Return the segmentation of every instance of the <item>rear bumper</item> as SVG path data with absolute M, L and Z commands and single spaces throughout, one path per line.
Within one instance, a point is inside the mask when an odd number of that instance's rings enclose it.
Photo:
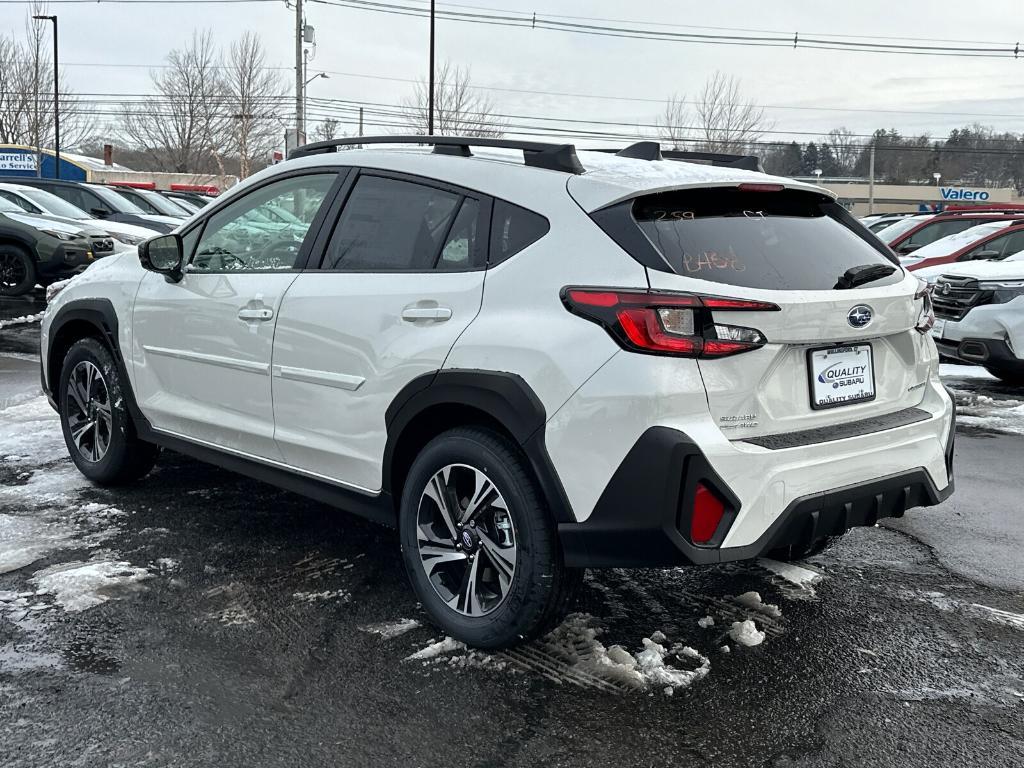
M 780 547 L 808 543 L 825 536 L 840 535 L 853 527 L 874 525 L 879 519 L 902 516 L 907 509 L 937 505 L 953 494 L 954 486 L 952 472 L 955 420 L 951 419 L 944 447 L 948 484 L 940 491 L 926 468 L 921 467 L 795 498 L 755 542 L 743 546 L 721 547 L 741 510 L 737 498 L 717 474 L 696 444 L 685 433 L 666 427 L 653 427 L 643 434 L 621 464 L 587 521 L 558 525 L 566 564 L 573 567 L 651 567 L 717 563 L 754 558 Z M 727 502 L 728 509 L 710 545 L 696 546 L 686 536 L 697 482 L 712 485 Z
M 1024 360 L 1017 357 L 1004 340 L 967 337 L 957 341 L 945 339 L 936 341 L 936 347 L 942 355 L 973 364 L 989 365 L 993 367 L 1024 371 Z

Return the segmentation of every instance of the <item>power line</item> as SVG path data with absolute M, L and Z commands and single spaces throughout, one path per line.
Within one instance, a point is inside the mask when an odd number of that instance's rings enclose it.
M 683 43 L 846 51 L 870 53 L 988 58 L 1020 58 L 1020 44 L 991 43 L 973 44 L 966 41 L 959 45 L 925 45 L 920 42 L 890 42 L 918 38 L 823 34 L 756 30 L 740 33 L 679 32 L 672 29 L 699 28 L 659 24 L 657 28 L 637 26 L 612 26 L 620 22 L 588 23 L 584 20 L 599 18 L 549 14 L 503 9 L 488 9 L 488 13 L 471 9 L 483 7 L 446 3 L 435 13 L 439 18 L 467 23 L 546 30 L 609 37 Z M 310 0 L 319 4 L 377 13 L 424 18 L 429 16 L 429 8 L 374 0 Z M 166 5 L 276 2 L 276 0 L 49 0 L 55 4 L 98 4 L 105 2 L 121 5 Z M 0 4 L 29 4 L 34 0 L 0 0 Z M 453 8 L 467 8 L 471 10 L 450 10 Z

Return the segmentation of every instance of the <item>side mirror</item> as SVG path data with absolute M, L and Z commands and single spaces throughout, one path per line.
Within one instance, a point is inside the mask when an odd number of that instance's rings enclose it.
M 106 218 L 111 215 L 110 211 L 104 208 L 100 208 L 96 207 L 90 209 L 90 215 L 96 218 Z
M 145 269 L 162 274 L 173 282 L 178 282 L 182 279 L 183 271 L 183 243 L 180 235 L 172 233 L 155 237 L 145 241 L 139 246 L 139 256 L 141 264 Z

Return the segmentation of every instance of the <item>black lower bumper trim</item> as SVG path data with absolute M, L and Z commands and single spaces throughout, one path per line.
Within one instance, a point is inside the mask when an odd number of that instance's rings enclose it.
M 740 507 L 738 501 L 712 470 L 698 447 L 683 432 L 658 426 L 644 433 L 616 471 L 590 517 L 582 523 L 563 523 L 558 526 L 566 564 L 573 567 L 653 567 L 715 563 L 754 558 L 776 548 L 840 534 L 852 527 L 874 525 L 879 519 L 902 516 L 907 509 L 939 504 L 953 492 L 952 475 L 946 489 L 938 490 L 924 467 L 803 497 L 793 501 L 759 539 L 750 545 L 722 549 L 718 547 Z M 700 481 L 712 484 L 732 505 L 732 515 L 727 515 L 711 546 L 697 546 L 688 540 L 687 500 L 692 498 L 689 491 Z M 947 462 L 952 463 L 952 432 L 946 446 Z
M 750 438 L 740 438 L 741 441 L 774 450 L 806 446 L 866 435 L 890 429 L 898 428 L 929 419 L 932 415 L 927 411 L 913 406 L 893 413 L 842 424 Z
M 971 364 L 980 364 L 1008 370 L 1019 370 L 1024 371 L 1024 360 L 1016 356 L 1013 351 L 1003 339 L 966 338 L 958 342 L 949 340 L 936 340 L 936 346 L 940 354 Z

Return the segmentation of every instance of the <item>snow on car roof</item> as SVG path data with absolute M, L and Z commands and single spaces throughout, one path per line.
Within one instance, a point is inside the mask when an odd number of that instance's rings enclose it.
M 788 188 L 809 190 L 834 198 L 834 193 L 808 183 L 743 169 L 717 167 L 694 162 L 671 160 L 652 161 L 620 157 L 610 153 L 584 150 L 576 151 L 585 172 L 577 176 L 540 168 L 524 166 L 522 150 L 484 147 L 472 147 L 472 157 L 466 158 L 434 153 L 431 146 L 399 144 L 395 145 L 375 145 L 371 148 L 298 158 L 288 162 L 313 165 L 327 160 L 346 165 L 363 164 L 393 166 L 396 155 L 415 156 L 415 161 L 410 161 L 408 172 L 426 172 L 427 168 L 445 168 L 445 177 L 453 181 L 460 170 L 468 170 L 480 162 L 498 162 L 561 185 L 568 183 L 568 190 L 579 205 L 589 212 L 638 195 L 689 187 L 716 186 L 734 186 L 741 183 L 781 184 Z
M 937 240 L 914 251 L 908 258 L 916 259 L 949 255 L 974 242 L 981 240 L 999 230 L 1011 226 L 1019 221 L 1011 220 L 1007 221 L 987 222 Z

